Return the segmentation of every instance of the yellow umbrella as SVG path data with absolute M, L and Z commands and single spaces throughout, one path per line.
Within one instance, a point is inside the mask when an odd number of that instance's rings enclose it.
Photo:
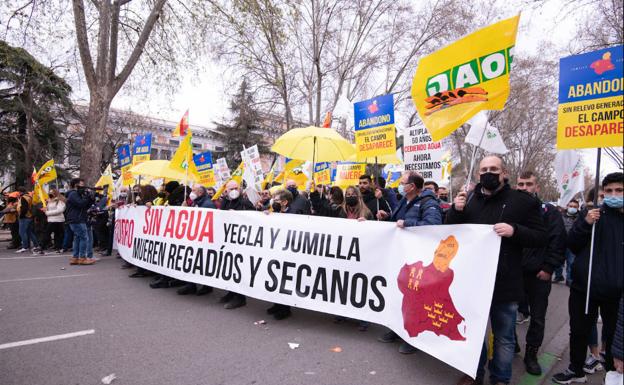
M 290 130 L 277 139 L 271 150 L 274 152 L 292 159 L 311 161 L 314 163 L 319 162 L 345 161 L 351 156 L 355 154 L 355 149 L 353 145 L 334 130 L 330 128 L 325 128 L 310 126 L 309 127 L 297 128 Z
M 134 175 L 147 176 L 157 178 L 165 178 L 169 180 L 186 181 L 184 180 L 192 181 L 196 181 L 195 176 L 191 173 L 187 174 L 173 169 L 169 166 L 170 161 L 166 160 L 149 160 L 132 167 L 129 171 Z
M 382 155 L 375 157 L 368 157 L 363 161 L 358 161 L 356 152 L 347 160 L 349 161 L 362 163 L 373 164 L 403 164 L 402 160 L 398 157 L 396 153 Z M 355 152 L 355 145 L 354 150 Z

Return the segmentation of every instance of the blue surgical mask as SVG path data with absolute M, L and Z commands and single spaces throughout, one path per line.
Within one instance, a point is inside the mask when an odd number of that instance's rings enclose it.
M 405 196 L 405 186 L 403 184 L 399 184 L 398 189 L 398 191 L 401 196 Z
M 577 214 L 578 213 L 578 209 L 573 207 L 568 207 L 567 210 L 567 214 L 571 216 L 573 216 Z
M 604 198 L 603 203 L 612 208 L 621 209 L 624 205 L 624 200 L 622 196 L 614 196 L 606 195 Z

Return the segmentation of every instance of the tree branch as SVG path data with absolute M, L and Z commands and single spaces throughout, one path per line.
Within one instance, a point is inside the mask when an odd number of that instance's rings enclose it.
M 77 39 L 80 56 L 88 87 L 91 91 L 95 90 L 97 83 L 95 71 L 90 52 L 85 16 L 85 12 L 83 0 L 73 0 L 73 7 L 76 29 Z

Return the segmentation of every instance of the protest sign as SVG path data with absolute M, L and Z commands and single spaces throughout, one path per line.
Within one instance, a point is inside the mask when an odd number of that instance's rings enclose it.
M 192 156 L 197 169 L 200 178 L 198 182 L 202 185 L 206 187 L 214 187 L 216 183 L 214 171 L 212 161 L 212 156 L 211 152 L 208 151 Z
M 366 173 L 366 163 L 344 162 L 338 162 L 336 168 L 336 173 L 335 177 L 334 184 L 344 189 L 345 188 L 353 185 L 357 186 L 359 183 L 359 177 Z
M 217 180 L 218 184 L 222 184 L 229 180 L 231 177 L 230 171 L 225 158 L 218 158 L 217 161 Z
M 509 19 L 503 20 L 475 32 L 419 60 L 411 91 L 412 98 L 421 119 L 429 131 L 434 141 L 439 141 L 450 134 L 480 110 L 503 110 L 510 91 L 509 78 L 519 19 L 519 15 Z
M 442 181 L 442 166 L 441 161 L 445 151 L 442 146 L 441 142 L 434 142 L 426 128 L 421 126 L 413 126 L 405 128 L 404 135 L 404 165 L 406 171 L 417 171 L 426 180 Z
M 133 182 L 133 175 L 129 171 L 132 165 L 132 156 L 130 150 L 130 146 L 127 144 L 117 147 L 117 152 L 118 166 L 120 167 L 121 173 L 120 179 L 122 180 L 122 186 L 131 186 Z
M 400 230 L 394 223 L 370 221 L 359 222 L 342 219 L 239 211 L 228 211 L 183 207 L 124 207 L 117 210 L 114 236 L 117 249 L 125 260 L 137 266 L 177 279 L 232 291 L 263 300 L 382 324 L 394 331 L 408 343 L 474 377 L 476 372 L 485 334 L 497 267 L 500 239 L 488 225 L 423 226 Z
M 558 149 L 609 147 L 622 146 L 622 136 L 624 132 L 624 78 L 623 45 L 618 46 L 560 59 L 559 103 L 558 114 L 557 145 Z
M 394 115 L 394 104 L 393 95 L 389 94 L 358 102 L 354 104 L 355 134 L 357 161 L 366 161 L 366 158 L 389 154 L 393 154 L 396 150 L 396 139 Z
M 321 162 L 315 164 L 314 173 L 314 180 L 316 184 L 328 185 L 331 184 L 331 164 L 328 162 Z
M 150 160 L 151 148 L 152 136 L 151 132 L 147 134 L 137 135 L 133 146 L 133 150 L 132 165 L 134 166 L 146 161 Z
M 245 179 L 250 187 L 254 187 L 258 192 L 261 188 L 261 184 L 263 180 L 263 176 L 261 160 L 259 152 L 257 145 L 244 149 L 241 153 L 241 158 L 246 164 L 245 172 L 247 172 L 249 176 Z

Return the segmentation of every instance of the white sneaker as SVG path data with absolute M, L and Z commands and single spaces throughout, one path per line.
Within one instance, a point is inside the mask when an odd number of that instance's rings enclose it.
M 596 372 L 604 370 L 604 367 L 601 360 L 594 357 L 593 354 L 590 354 L 585 361 L 583 368 L 583 371 L 588 374 L 593 374 Z
M 22 253 L 30 250 L 26 248 L 22 248 L 18 250 L 17 249 L 16 253 Z

